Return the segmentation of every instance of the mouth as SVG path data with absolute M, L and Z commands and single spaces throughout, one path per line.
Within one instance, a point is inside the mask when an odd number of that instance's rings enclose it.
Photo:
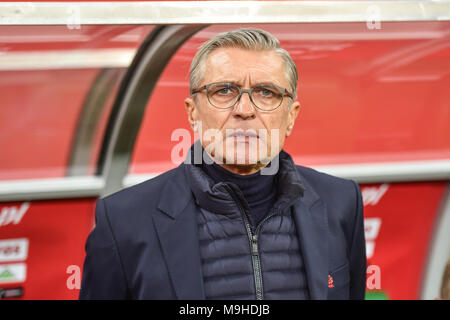
M 252 141 L 256 142 L 259 137 L 255 130 L 248 130 L 236 129 L 238 130 L 233 130 L 233 132 L 227 135 L 227 139 L 231 139 L 230 142 L 232 141 L 235 143 L 242 143 L 247 144 L 251 142 Z
M 227 137 L 246 138 L 259 138 L 259 136 L 256 132 L 256 131 L 252 129 L 246 130 L 245 131 L 241 129 L 235 129 L 237 130 L 233 130 L 233 132 L 229 134 L 227 134 Z

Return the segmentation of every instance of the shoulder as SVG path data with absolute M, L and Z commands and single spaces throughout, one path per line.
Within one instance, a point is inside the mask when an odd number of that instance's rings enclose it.
M 354 192 L 357 185 L 355 181 L 338 177 L 325 173 L 318 171 L 314 169 L 298 165 L 296 165 L 297 172 L 299 173 L 302 180 L 307 182 L 312 187 L 317 191 L 335 191 L 342 190 L 348 193 L 349 189 Z
M 361 205 L 362 201 L 360 188 L 355 181 L 334 176 L 318 171 L 314 169 L 296 165 L 297 171 L 304 186 L 308 190 L 312 190 L 327 206 L 330 211 L 332 211 L 335 216 L 346 217 L 346 219 L 353 219 L 358 210 Z
M 174 178 L 181 169 L 177 167 L 136 185 L 126 188 L 100 199 L 99 202 L 103 202 L 108 215 L 118 215 L 127 214 L 127 217 L 130 217 L 132 213 L 139 212 L 144 210 L 149 211 L 157 208 L 161 193 L 168 181 Z
M 136 242 L 145 241 L 142 239 L 151 239 L 155 236 L 154 229 L 153 215 L 161 211 L 158 208 L 160 203 L 161 195 L 164 191 L 165 186 L 169 184 L 180 172 L 179 167 L 163 173 L 153 178 L 105 197 L 98 200 L 96 210 L 96 226 L 107 226 L 111 231 L 118 244 L 121 248 L 129 248 L 134 247 Z M 146 230 L 146 232 L 141 231 Z

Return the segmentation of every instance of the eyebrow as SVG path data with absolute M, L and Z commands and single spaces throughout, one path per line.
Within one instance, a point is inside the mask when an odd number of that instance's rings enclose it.
M 258 82 L 254 84 L 253 83 L 252 87 L 256 86 L 265 85 L 273 85 L 281 87 L 284 87 L 279 84 L 278 84 L 271 82 Z M 242 87 L 242 85 L 234 81 L 228 80 L 224 80 L 222 81 L 212 82 L 215 83 L 230 83 L 235 85 L 239 87 Z

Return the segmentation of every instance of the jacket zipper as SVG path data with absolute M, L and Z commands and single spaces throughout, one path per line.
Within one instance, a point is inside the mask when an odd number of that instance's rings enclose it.
M 255 283 L 258 283 L 256 292 L 257 294 L 257 300 L 263 300 L 264 295 L 262 279 L 262 270 L 260 260 L 259 250 L 258 243 L 258 239 L 259 231 L 262 225 L 269 219 L 277 213 L 277 211 L 273 211 L 273 213 L 265 217 L 257 226 L 254 234 L 251 234 L 252 252 L 252 257 L 255 257 L 254 269 L 255 273 Z M 258 288 L 260 288 L 260 292 L 259 299 L 258 298 Z M 248 220 L 247 218 L 247 223 L 249 223 Z
M 258 242 L 258 235 L 261 225 L 266 221 L 277 213 L 275 210 L 271 215 L 267 216 L 260 222 L 256 228 L 255 233 L 252 232 L 251 226 L 249 220 L 241 203 L 236 197 L 234 193 L 228 185 L 226 186 L 230 194 L 233 198 L 237 205 L 244 220 L 244 222 L 250 244 L 252 260 L 253 271 L 255 284 L 256 298 L 258 300 L 263 300 L 264 296 L 262 277 L 262 271 L 261 267 L 259 251 Z
M 252 260 L 253 270 L 255 284 L 256 300 L 263 300 L 263 291 L 262 272 L 261 268 L 259 252 L 257 238 L 257 234 L 253 234 L 247 215 L 243 212 L 241 204 L 239 204 L 240 209 L 243 216 L 245 225 L 250 243 Z

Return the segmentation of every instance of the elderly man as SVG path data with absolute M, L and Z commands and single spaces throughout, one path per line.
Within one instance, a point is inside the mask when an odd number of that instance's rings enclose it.
M 355 182 L 334 177 L 297 165 L 283 149 L 285 140 L 291 133 L 301 105 L 296 99 L 297 75 L 295 63 L 276 38 L 264 31 L 255 29 L 241 29 L 218 35 L 201 46 L 192 63 L 190 77 L 191 95 L 184 101 L 190 125 L 201 137 L 191 148 L 184 164 L 155 178 L 97 201 L 96 226 L 87 241 L 82 285 L 80 299 L 363 299 L 365 291 L 366 262 L 361 193 Z

